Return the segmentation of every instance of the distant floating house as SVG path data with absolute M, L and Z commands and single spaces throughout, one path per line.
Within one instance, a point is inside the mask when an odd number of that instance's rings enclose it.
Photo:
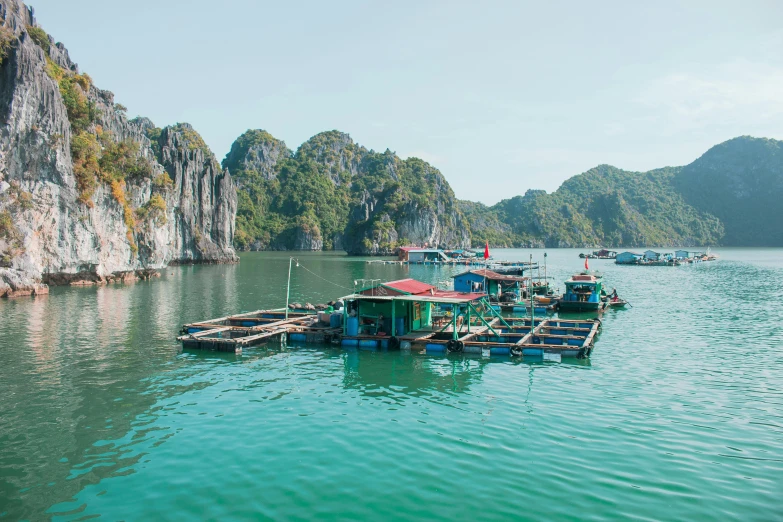
M 650 250 L 648 250 L 644 252 L 644 259 L 650 261 L 657 261 L 661 259 L 661 253 Z
M 645 258 L 645 254 L 627 251 L 616 255 L 615 262 L 618 264 L 637 264 Z
M 408 260 L 410 251 L 416 250 L 420 250 L 422 247 L 414 247 L 409 246 L 405 247 L 400 247 L 397 252 L 399 261 L 403 261 L 407 262 Z
M 680 250 L 676 250 L 673 256 L 677 259 L 689 259 L 699 257 L 703 255 L 703 252 L 692 251 Z
M 615 251 L 610 250 L 606 249 L 601 249 L 597 251 L 592 252 L 594 253 L 592 254 L 598 258 L 605 259 L 615 259 L 617 255 L 617 252 Z
M 400 247 L 398 257 L 400 261 L 412 263 L 431 263 L 448 261 L 449 257 L 440 249 L 433 249 L 417 247 Z
M 458 292 L 482 292 L 488 294 L 494 294 L 498 295 L 504 292 L 512 292 L 519 296 L 522 282 L 530 278 L 497 273 L 493 271 L 484 269 L 468 270 L 463 273 L 453 276 L 454 282 L 453 289 Z

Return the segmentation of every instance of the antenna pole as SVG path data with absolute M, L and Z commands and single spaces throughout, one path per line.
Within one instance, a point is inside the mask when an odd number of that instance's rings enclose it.
M 287 284 L 286 302 L 285 315 L 285 319 L 288 320 L 289 308 L 290 286 L 292 263 L 294 260 L 294 258 L 290 256 L 289 261 L 288 279 Z M 298 260 L 297 265 L 298 267 Z

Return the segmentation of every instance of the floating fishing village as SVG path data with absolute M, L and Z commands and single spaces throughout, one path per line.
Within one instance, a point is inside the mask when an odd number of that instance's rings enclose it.
M 565 357 L 588 358 L 603 327 L 599 315 L 607 309 L 622 309 L 631 304 L 619 297 L 615 289 L 607 293 L 601 272 L 589 270 L 589 259 L 612 260 L 621 265 L 677 266 L 715 260 L 717 256 L 708 252 L 677 250 L 672 254 L 663 254 L 650 250 L 640 254 L 603 249 L 579 256 L 584 262 L 584 269 L 564 281 L 564 291 L 558 295 L 550 284 L 546 271 L 546 253 L 543 268 L 531 258 L 527 262 L 493 260 L 486 245 L 483 256 L 472 250 L 445 250 L 422 247 L 401 247 L 396 260 L 370 260 L 366 263 L 466 267 L 465 271 L 452 276 L 449 290 L 410 278 L 383 282 L 379 279 L 354 281 L 354 292 L 322 305 L 289 303 L 287 292 L 285 308 L 252 311 L 185 324 L 178 338 L 184 349 L 211 350 L 240 353 L 245 348 L 263 344 L 272 338 L 281 342 L 330 344 L 346 348 L 393 350 L 412 350 L 429 354 L 461 353 L 488 356 L 530 357 L 558 361 Z M 594 317 L 567 317 L 592 312 Z M 294 258 L 289 258 L 289 294 L 291 269 Z
M 491 261 L 488 246 L 482 258 L 476 256 L 453 258 L 439 250 L 407 248 L 402 250 L 400 262 L 461 264 L 458 260 L 467 260 L 467 270 L 453 276 L 450 290 L 409 278 L 384 282 L 378 280 L 354 281 L 354 292 L 323 305 L 287 303 L 285 308 L 253 311 L 185 324 L 178 338 L 184 349 L 214 350 L 239 353 L 245 348 L 263 344 L 272 339 L 282 342 L 330 344 L 349 349 L 392 350 L 411 350 L 429 354 L 461 353 L 482 356 L 501 356 L 535 358 L 556 362 L 564 358 L 586 358 L 590 356 L 602 327 L 599 316 L 605 309 L 625 307 L 628 303 L 618 297 L 616 291 L 609 294 L 604 290 L 602 273 L 591 271 L 585 259 L 585 269 L 566 280 L 564 293 L 556 294 L 548 282 L 544 263 L 544 276 L 540 275 L 541 267 L 531 259 L 527 262 Z M 567 317 L 569 313 L 594 312 L 593 317 Z M 290 269 L 295 259 L 289 259 L 289 292 L 290 288 Z M 481 259 L 483 268 L 477 268 L 477 259 Z
M 588 254 L 581 253 L 579 257 L 583 259 L 612 260 L 619 265 L 660 266 L 678 266 L 686 264 L 692 264 L 716 260 L 717 256 L 709 251 L 709 249 L 705 252 L 681 250 L 676 250 L 672 253 L 662 253 L 651 250 L 647 250 L 642 253 L 628 251 L 620 253 L 611 250 L 601 249 Z

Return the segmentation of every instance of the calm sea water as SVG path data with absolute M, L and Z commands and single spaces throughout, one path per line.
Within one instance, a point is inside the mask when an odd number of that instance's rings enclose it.
M 49 297 L 0 301 L 0 520 L 30 519 L 183 520 L 211 519 L 496 520 L 782 520 L 783 508 L 783 250 L 723 249 L 721 261 L 688 267 L 620 267 L 604 260 L 591 262 L 634 308 L 606 313 L 603 332 L 589 361 L 538 364 L 509 360 L 343 350 L 329 347 L 266 345 L 238 355 L 181 352 L 175 338 L 181 323 L 284 304 L 288 264 L 287 253 L 250 253 L 236 266 L 170 267 L 158 281 L 90 288 L 53 288 Z M 432 282 L 448 280 L 455 270 L 366 264 L 364 259 L 324 254 L 298 254 L 302 266 L 293 268 L 291 300 L 321 302 L 351 292 L 354 280 L 411 277 Z M 583 265 L 575 250 L 550 250 L 546 270 L 560 282 Z M 494 251 L 497 258 L 542 260 L 543 250 Z

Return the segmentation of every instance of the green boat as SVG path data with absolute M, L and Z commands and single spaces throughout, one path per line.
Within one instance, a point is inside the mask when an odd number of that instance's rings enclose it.
M 583 274 L 576 274 L 565 282 L 565 291 L 559 303 L 559 310 L 565 312 L 575 312 L 598 311 L 604 308 L 605 304 L 602 300 L 602 278 L 599 276 L 581 273 Z

